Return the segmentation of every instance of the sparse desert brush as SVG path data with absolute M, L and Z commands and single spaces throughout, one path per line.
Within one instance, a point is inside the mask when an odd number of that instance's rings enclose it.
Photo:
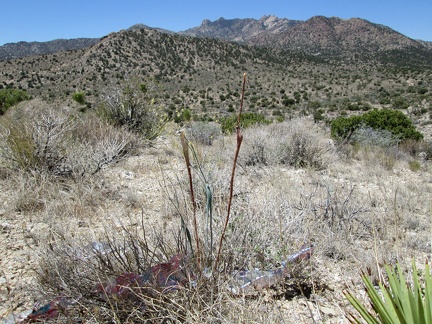
M 102 167 L 117 161 L 135 149 L 139 143 L 135 135 L 123 129 L 117 129 L 90 114 L 83 116 L 74 114 L 66 109 L 56 109 L 43 102 L 34 101 L 13 109 L 0 118 L 0 136 L 4 144 L 0 149 L 1 164 L 5 167 L 16 170 L 63 177 L 81 177 L 87 175 L 93 175 L 100 171 Z
M 293 120 L 245 130 L 246 137 L 244 150 L 240 159 L 247 165 L 287 165 L 299 168 L 308 167 L 314 169 L 325 169 L 335 158 L 335 149 L 327 137 L 325 130 L 307 118 L 301 118 Z
M 0 135 L 4 144 L 1 148 L 0 153 L 3 165 L 11 168 L 26 171 L 36 170 L 49 172 L 54 170 L 60 163 L 63 158 L 64 150 L 66 143 L 65 135 L 71 127 L 72 123 L 68 119 L 66 114 L 51 109 L 36 101 L 26 106 L 21 106 L 11 110 L 0 119 Z M 37 109 L 37 113 L 33 112 Z
M 123 128 L 117 128 L 104 122 L 94 115 L 89 114 L 84 118 L 80 119 L 71 133 L 73 140 L 73 145 L 72 149 L 68 151 L 68 155 L 65 160 L 65 164 L 72 173 L 74 177 L 81 176 L 90 176 L 96 174 L 103 168 L 109 165 L 117 162 L 129 155 L 133 154 L 137 148 L 143 145 L 138 136 L 130 132 Z
M 37 253 L 39 288 L 32 293 L 35 299 L 46 301 L 67 299 L 66 311 L 57 320 L 67 322 L 240 322 L 334 322 L 343 317 L 347 302 L 341 301 L 343 291 L 361 267 L 370 267 L 374 278 L 379 278 L 382 264 L 405 256 L 430 252 L 429 209 L 430 184 L 410 172 L 413 180 L 379 168 L 375 174 L 371 165 L 378 165 L 379 151 L 394 147 L 384 133 L 366 131 L 362 136 L 372 143 L 358 140 L 358 160 L 339 159 L 326 130 L 305 117 L 281 123 L 257 126 L 215 139 L 208 145 L 207 126 L 200 125 L 196 140 L 186 131 L 180 138 L 167 136 L 121 164 L 102 166 L 96 177 L 88 177 L 93 187 L 86 182 L 63 179 L 50 185 L 49 176 L 44 183 L 21 181 L 21 197 L 36 197 L 30 203 L 21 207 L 19 212 L 43 223 L 39 232 L 33 231 L 27 240 L 37 242 L 33 255 Z M 316 247 L 312 261 L 289 268 L 287 278 L 269 288 L 249 296 L 234 295 L 230 289 L 232 274 L 242 270 L 262 271 L 277 269 L 287 257 L 305 243 L 313 242 Z M 87 114 L 85 119 L 72 119 L 78 126 L 71 132 L 78 143 L 87 143 L 72 156 L 78 172 L 89 159 L 94 167 L 100 165 L 80 150 L 85 148 L 97 157 L 100 137 L 117 144 L 124 130 L 102 122 L 95 116 Z M 177 254 L 183 255 L 181 273 L 188 278 L 187 283 L 169 292 L 156 285 L 138 285 L 136 281 L 152 266 L 167 263 Z M 100 288 L 132 277 L 132 284 L 121 287 L 128 297 L 123 299 Z M 137 196 L 139 200 L 120 198 L 119 189 Z M 126 170 L 134 170 L 134 179 L 118 179 Z M 162 164 L 154 163 L 158 154 L 165 156 Z M 158 183 L 163 194 L 159 201 L 153 193 L 159 190 Z M 136 200 L 134 209 L 126 206 Z M 142 202 L 142 215 L 136 211 Z M 359 154 L 368 154 L 368 160 Z M 359 278 L 354 284 L 361 285 Z M 240 154 L 236 164 L 236 153 Z
M 102 101 L 98 109 L 98 114 L 109 123 L 116 127 L 125 128 L 131 131 L 139 134 L 145 138 L 150 140 L 154 139 L 161 134 L 167 121 L 163 113 L 161 108 L 157 103 L 155 99 L 157 90 L 155 84 L 149 83 L 141 83 L 137 80 L 129 80 L 121 85 L 110 87 L 102 97 Z
M 204 145 L 210 145 L 222 135 L 222 131 L 220 125 L 210 122 L 204 122 L 199 121 L 195 122 L 192 122 L 187 130 L 187 134 L 191 141 Z

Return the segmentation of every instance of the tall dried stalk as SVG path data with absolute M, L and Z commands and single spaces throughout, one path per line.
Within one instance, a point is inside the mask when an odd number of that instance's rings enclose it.
M 185 160 L 187 168 L 189 180 L 190 190 L 191 199 L 193 208 L 193 218 L 194 232 L 195 238 L 198 264 L 199 266 L 200 261 L 201 251 L 200 251 L 198 231 L 197 225 L 196 212 L 196 204 L 193 185 L 192 176 L 191 166 L 189 154 L 189 148 L 188 141 L 186 137 L 184 132 L 181 132 L 180 136 L 183 153 Z
M 244 73 L 243 78 L 243 82 L 241 100 L 237 121 L 236 130 L 236 134 L 237 144 L 233 164 L 230 183 L 230 191 L 227 211 L 227 215 L 225 221 L 223 229 L 221 234 L 216 260 L 214 265 L 214 269 L 217 269 L 217 265 L 219 260 L 222 246 L 225 235 L 226 229 L 229 222 L 230 216 L 230 212 L 232 203 L 234 183 L 234 179 L 237 162 L 238 157 L 240 150 L 241 144 L 243 139 L 243 135 L 241 133 L 240 123 L 241 119 L 241 115 L 243 107 L 244 98 L 246 81 L 246 73 Z

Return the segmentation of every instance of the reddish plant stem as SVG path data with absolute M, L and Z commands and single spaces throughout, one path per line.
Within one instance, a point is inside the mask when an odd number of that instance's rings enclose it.
M 232 173 L 231 171 L 230 187 L 229 198 L 228 203 L 227 214 L 224 225 L 221 235 L 217 255 L 216 260 L 214 265 L 214 269 L 217 269 L 217 265 L 219 261 L 220 257 L 221 250 L 223 243 L 227 226 L 229 222 L 230 216 L 230 212 L 232 203 L 234 183 L 235 172 L 237 163 L 238 156 L 240 151 L 241 144 L 243 139 L 243 135 L 241 133 L 240 123 L 241 119 L 241 115 L 243 107 L 245 89 L 246 81 L 246 73 L 244 73 L 243 78 L 243 82 L 241 100 L 237 121 L 236 130 L 236 134 L 237 144 L 233 164 Z

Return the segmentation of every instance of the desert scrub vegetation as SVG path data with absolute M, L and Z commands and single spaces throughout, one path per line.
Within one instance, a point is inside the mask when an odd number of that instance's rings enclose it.
M 240 158 L 240 161 L 246 165 L 260 165 L 264 166 L 285 165 L 297 168 L 310 168 L 318 170 L 324 169 L 333 161 L 337 158 L 336 149 L 332 142 L 326 139 L 326 130 L 311 120 L 306 118 L 300 118 L 285 122 L 276 123 L 266 126 L 255 126 L 245 130 L 245 146 Z
M 76 178 L 95 174 L 108 164 L 115 162 L 132 152 L 139 146 L 139 140 L 135 135 L 123 129 L 114 127 L 104 122 L 93 114 L 82 116 L 71 111 L 66 108 L 54 108 L 42 101 L 35 100 L 10 110 L 0 118 L 0 136 L 3 144 L 0 150 L 1 166 L 16 171 L 21 171 L 55 176 Z
M 164 164 L 163 180 L 159 182 L 163 191 L 164 209 L 150 209 L 150 202 L 143 201 L 142 210 L 135 211 L 122 207 L 116 218 L 111 208 L 101 215 L 98 226 L 90 229 L 66 224 L 76 217 L 66 206 L 71 202 L 57 202 L 55 207 L 49 200 L 44 213 L 56 216 L 49 219 L 48 239 L 38 239 L 36 270 L 38 281 L 32 295 L 34 299 L 49 302 L 60 296 L 66 296 L 65 313 L 60 314 L 59 320 L 69 321 L 86 320 L 96 322 L 178 321 L 193 323 L 199 322 L 280 321 L 320 322 L 344 319 L 349 307 L 342 291 L 353 288 L 352 277 L 361 297 L 362 283 L 357 279 L 359 268 L 371 267 L 371 278 L 377 278 L 384 261 L 403 260 L 405 255 L 422 256 L 430 252 L 427 198 L 432 191 L 420 176 L 402 181 L 392 172 L 357 162 L 353 173 L 352 160 L 332 159 L 325 169 L 304 168 L 281 164 L 243 166 L 240 155 L 233 194 L 232 208 L 219 263 L 220 271 L 208 273 L 196 266 L 195 256 L 184 260 L 182 274 L 193 277 L 193 286 L 187 285 L 168 294 L 154 286 L 142 288 L 136 286 L 124 289 L 131 292 L 125 301 L 112 295 L 103 296 L 95 288 L 126 272 L 143 274 L 148 267 L 167 261 L 179 251 L 191 253 L 191 241 L 196 254 L 193 219 L 194 205 L 190 199 L 190 185 L 182 153 L 182 145 L 178 146 L 172 160 Z M 200 248 L 205 249 L 212 245 L 206 240 L 208 209 L 207 184 L 211 189 L 214 238 L 220 237 L 226 214 L 233 150 L 237 143 L 236 134 L 215 139 L 211 146 L 198 143 L 188 145 L 194 192 Z M 229 291 L 233 284 L 229 274 L 240 269 L 272 270 L 304 243 L 314 242 L 316 248 L 310 264 L 294 265 L 287 277 L 281 284 L 250 296 L 234 295 Z M 279 126 L 285 128 L 316 125 L 316 130 L 306 127 L 301 131 L 315 133 L 323 142 L 329 139 L 328 132 L 304 117 Z M 141 185 L 149 181 L 151 168 L 141 166 L 134 183 Z M 89 211 L 79 221 L 87 221 L 101 208 L 97 205 L 88 210 L 90 201 L 84 201 L 81 208 Z M 241 149 L 246 150 L 249 145 L 246 128 Z M 111 205 L 120 202 L 108 195 Z M 110 167 L 123 172 L 121 164 Z M 202 267 L 207 266 L 206 259 L 202 257 Z M 134 191 L 140 191 L 142 187 L 130 187 Z M 271 129 L 278 123 L 263 127 Z M 102 200 L 99 204 L 107 209 Z M 39 198 L 43 201 L 42 191 Z
M 109 123 L 117 127 L 124 127 L 131 131 L 139 134 L 145 138 L 150 140 L 154 139 L 161 134 L 166 123 L 166 117 L 161 113 L 162 109 L 158 105 L 155 99 L 156 95 L 156 85 L 151 83 L 140 83 L 136 80 L 130 80 L 123 83 L 119 86 L 117 85 L 108 90 L 102 97 L 102 102 L 99 106 L 98 110 L 98 114 Z
M 245 112 L 242 117 L 241 123 L 241 127 L 243 128 L 247 128 L 257 124 L 267 124 L 271 123 L 271 121 L 265 118 L 266 117 L 262 114 L 258 114 L 253 112 Z M 237 119 L 237 115 L 232 115 L 234 116 L 226 117 L 222 118 L 220 121 L 221 126 L 224 133 L 233 133 L 235 130 Z
M 237 126 L 234 162 L 227 159 L 233 166 L 230 184 L 222 187 L 213 186 L 207 168 L 183 133 L 181 137 L 181 146 L 188 173 L 186 185 L 180 184 L 178 192 L 170 185 L 166 186 L 172 212 L 176 215 L 176 222 L 164 230 L 147 228 L 142 217 L 139 222 L 136 215 L 130 217 L 137 226 L 128 227 L 125 216 L 118 228 L 105 221 L 103 231 L 90 237 L 83 237 L 79 241 L 64 228 L 58 227 L 51 233 L 49 243 L 40 250 L 38 273 L 39 292 L 44 298 L 54 300 L 60 308 L 75 305 L 69 312 L 59 314 L 61 319 L 83 319 L 101 322 L 115 320 L 119 322 L 133 322 L 147 320 L 159 322 L 173 321 L 192 322 L 205 322 L 237 319 L 237 310 L 243 308 L 242 303 L 238 304 L 232 287 L 237 287 L 231 272 L 257 264 L 264 270 L 277 269 L 291 252 L 295 252 L 297 248 L 279 250 L 275 244 L 279 239 L 279 245 L 288 237 L 269 236 L 266 231 L 260 231 L 263 227 L 262 214 L 249 209 L 248 197 L 244 197 L 237 202 L 233 202 L 236 161 L 243 136 Z M 153 264 L 163 262 L 161 267 L 169 267 L 174 261 L 164 262 L 177 253 L 184 255 L 181 259 L 181 273 L 175 275 L 186 279 L 186 284 L 179 284 L 172 288 L 150 283 L 142 286 L 131 278 L 133 285 L 127 282 L 133 273 L 144 275 Z M 303 269 L 285 268 L 286 275 L 303 273 Z M 181 179 L 175 174 L 165 181 L 170 184 Z M 254 257 L 260 250 L 267 251 L 258 262 Z M 194 179 L 198 179 L 201 189 L 194 189 Z M 269 231 L 273 220 L 269 218 L 266 224 Z M 117 276 L 115 284 L 104 284 Z M 294 239 L 294 244 L 299 247 L 304 243 Z M 310 284 L 298 283 L 310 290 Z M 110 287 L 121 290 L 111 293 Z M 230 205 L 232 209 L 232 220 L 230 216 Z M 265 276 L 273 273 L 264 271 Z M 167 289 L 173 290 L 169 295 Z M 125 287 L 118 288 L 116 284 Z M 129 292 L 123 294 L 124 289 Z
M 369 176 L 370 166 L 357 165 L 356 172 L 351 172 L 350 163 L 335 159 L 323 171 L 278 164 L 265 167 L 258 165 L 239 166 L 234 188 L 231 215 L 225 234 L 219 265 L 221 271 L 205 272 L 202 268 L 208 265 L 206 257 L 201 258 L 201 266 L 197 267 L 198 252 L 196 246 L 193 216 L 195 207 L 198 241 L 202 254 L 212 245 L 206 238 L 209 198 L 207 185 L 211 191 L 213 234 L 215 238 L 220 237 L 227 210 L 230 167 L 234 154 L 225 153 L 236 147 L 237 140 L 235 135 L 218 139 L 210 146 L 202 145 L 207 154 L 200 154 L 196 144 L 188 146 L 195 204 L 190 199 L 190 181 L 183 159 L 165 174 L 162 184 L 166 206 L 159 218 L 169 223 L 149 226 L 142 213 L 123 215 L 119 227 L 110 221 L 104 223 L 103 231 L 84 237 L 78 243 L 76 237 L 57 229 L 50 247 L 43 248 L 40 258 L 38 299 L 51 300 L 63 293 L 76 304 L 60 318 L 70 320 L 87 318 L 97 322 L 111 321 L 115 317 L 119 322 L 150 321 L 216 322 L 223 321 L 292 321 L 299 318 L 304 322 L 332 320 L 343 318 L 346 314 L 339 307 L 349 309 L 342 293 L 351 283 L 340 276 L 355 277 L 359 268 L 371 267 L 371 276 L 376 277 L 380 272 L 380 264 L 387 260 L 403 259 L 407 252 L 417 255 L 428 253 L 427 206 L 422 202 L 431 192 L 422 191 L 428 186 L 391 181 L 382 184 L 383 179 Z M 114 296 L 101 297 L 93 288 L 124 272 L 143 273 L 152 265 L 166 262 L 180 250 L 190 256 L 183 262 L 182 273 L 193 278 L 193 286 L 186 285 L 168 294 L 154 286 L 144 288 L 132 287 L 127 300 L 118 299 Z M 312 241 L 317 245 L 311 264 L 294 265 L 284 281 L 262 293 L 257 293 L 251 296 L 234 296 L 229 290 L 233 284 L 229 275 L 239 269 L 274 269 L 303 243 Z M 307 119 L 290 121 L 295 125 L 315 125 Z M 297 315 L 306 311 L 298 304 L 304 302 L 310 306 L 310 315 Z M 395 177 L 392 173 L 379 169 L 384 178 Z M 248 147 L 245 129 L 242 148 Z M 326 138 L 325 132 L 319 128 L 318 137 Z M 409 219 L 417 214 L 415 225 Z M 253 312 L 257 307 L 263 311 L 258 314 Z M 93 305 L 91 311 L 84 305 Z M 265 126 L 270 129 L 276 124 Z M 415 232 L 415 240 L 410 239 Z
M 186 129 L 189 140 L 193 142 L 198 143 L 204 145 L 212 145 L 213 142 L 222 136 L 222 132 L 221 127 L 219 124 L 212 122 L 208 122 L 197 121 L 189 123 L 191 124 Z
M 214 138 L 209 146 L 206 126 L 198 124 L 198 135 L 187 129 L 182 138 L 159 139 L 154 144 L 159 153 L 150 154 L 150 148 L 144 148 L 139 156 L 126 156 L 121 163 L 111 164 L 95 173 L 102 179 L 92 187 L 76 182 L 61 183 L 53 190 L 52 182 L 20 182 L 27 194 L 21 195 L 20 208 L 11 217 L 31 214 L 32 222 L 43 221 L 42 231 L 30 230 L 28 244 L 34 242 L 31 257 L 36 259 L 37 282 L 28 305 L 34 300 L 55 301 L 66 308 L 59 316 L 59 321 L 120 322 L 309 322 L 342 321 L 350 308 L 342 292 L 354 285 L 362 292 L 361 281 L 356 280 L 359 268 L 370 267 L 372 278 L 379 278 L 383 262 L 403 261 L 406 255 L 422 257 L 430 253 L 429 198 L 431 191 L 429 182 L 430 172 L 425 168 L 414 174 L 397 160 L 392 170 L 348 156 L 341 158 L 341 146 L 334 147 L 325 125 L 314 124 L 311 118 L 303 118 L 253 127 Z M 281 267 L 285 259 L 303 245 L 314 242 L 315 251 L 311 261 L 290 267 L 286 278 L 278 284 L 250 296 L 232 293 L 232 273 L 259 268 L 258 274 Z M 181 271 L 188 283 L 169 292 L 157 285 L 140 286 L 138 280 L 155 264 L 170 269 L 177 253 L 188 255 L 182 260 Z M 372 133 L 378 140 L 371 143 L 358 140 L 362 148 L 386 141 L 387 132 Z M 139 197 L 133 207 L 121 197 L 123 190 Z M 76 138 L 86 137 L 101 120 L 97 118 Z M 127 298 L 123 299 L 111 293 L 113 288 L 125 292 Z M 232 194 L 230 218 L 225 228 L 228 205 Z M 223 234 L 219 259 L 218 245 Z M 34 191 L 34 203 L 28 199 Z M 153 195 L 159 188 L 162 196 Z M 154 163 L 159 159 L 165 161 L 159 165 Z M 234 165 L 235 177 L 230 177 Z M 20 308 L 16 303 L 10 310 Z

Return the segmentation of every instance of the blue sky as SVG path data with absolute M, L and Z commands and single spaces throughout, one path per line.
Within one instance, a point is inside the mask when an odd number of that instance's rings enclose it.
M 377 23 L 385 25 L 411 38 L 432 41 L 432 0 L 413 0 L 409 1 L 395 0 L 239 0 L 210 1 L 206 0 L 155 0 L 151 1 L 141 0 L 19 0 L 15 1 L 10 0 L 3 2 L 0 22 L 0 44 L 22 41 L 46 41 L 60 38 L 99 37 L 127 28 L 137 23 L 142 23 L 150 26 L 179 31 L 200 25 L 203 19 L 215 20 L 221 17 L 228 19 L 237 18 L 259 18 L 265 15 L 275 15 L 281 18 L 304 20 L 316 15 L 345 18 L 359 17 Z

